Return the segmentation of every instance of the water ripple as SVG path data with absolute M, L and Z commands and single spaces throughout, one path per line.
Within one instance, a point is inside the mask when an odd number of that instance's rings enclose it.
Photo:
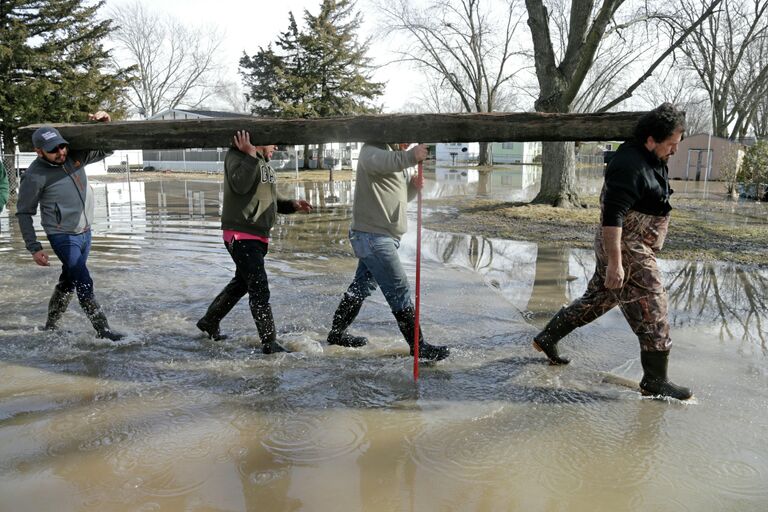
M 350 453 L 359 449 L 366 439 L 366 428 L 356 414 L 333 415 L 323 412 L 307 412 L 298 417 L 286 417 L 274 424 L 271 430 L 262 441 L 262 446 L 279 459 L 299 463 L 313 463 L 333 459 Z

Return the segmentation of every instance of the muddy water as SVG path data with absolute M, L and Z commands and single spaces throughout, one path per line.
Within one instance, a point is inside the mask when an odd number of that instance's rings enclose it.
M 356 266 L 347 241 L 352 183 L 306 183 L 282 188 L 287 195 L 307 197 L 318 206 L 316 214 L 281 217 L 267 261 L 279 337 L 297 353 L 266 357 L 249 347 L 258 340 L 244 299 L 221 325 L 232 338 L 210 343 L 193 326 L 234 270 L 220 240 L 218 182 L 173 181 L 98 185 L 98 222 L 90 264 L 98 295 L 114 327 L 129 336 L 117 344 L 96 339 L 76 303 L 64 316 L 61 335 L 37 331 L 59 270 L 34 266 L 6 212 L 0 218 L 0 304 L 0 511 L 389 510 L 620 510 L 763 511 L 768 505 L 768 365 L 766 361 L 766 271 L 723 264 L 660 261 L 670 290 L 673 337 L 672 377 L 696 390 L 694 405 L 642 399 L 634 390 L 603 380 L 606 373 L 630 380 L 639 379 L 638 345 L 616 310 L 568 337 L 562 348 L 574 361 L 566 368 L 551 368 L 530 347 L 531 336 L 562 304 L 582 294 L 594 264 L 590 253 L 473 236 L 424 232 L 422 321 L 427 339 L 453 347 L 451 359 L 422 369 L 418 385 L 413 382 L 411 360 L 380 292 L 368 300 L 352 330 L 369 336 L 371 344 L 361 349 L 330 348 L 324 342 L 333 311 Z M 484 193 L 513 200 L 531 193 L 529 185 L 496 181 L 448 183 L 435 177 L 424 192 L 430 197 Z M 413 228 L 403 241 L 402 260 L 412 276 L 416 241 Z

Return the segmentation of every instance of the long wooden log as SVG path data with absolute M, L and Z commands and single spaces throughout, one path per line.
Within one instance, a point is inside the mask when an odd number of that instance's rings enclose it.
M 236 118 L 209 118 L 184 120 L 130 121 L 100 123 L 56 124 L 62 135 L 74 148 L 143 149 L 204 148 L 230 146 L 236 130 L 250 131 L 252 143 L 260 145 L 273 144 L 299 145 L 338 142 L 479 142 L 624 140 L 631 137 L 633 128 L 643 112 L 618 112 L 597 114 L 505 113 L 456 114 L 407 114 L 373 115 L 311 119 L 270 119 L 250 117 Z M 31 134 L 40 125 L 31 125 L 19 130 L 19 144 L 22 149 L 31 151 Z

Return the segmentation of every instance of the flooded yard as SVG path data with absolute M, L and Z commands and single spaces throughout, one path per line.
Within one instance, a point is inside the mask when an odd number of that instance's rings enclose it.
M 595 266 L 592 251 L 428 230 L 423 232 L 421 320 L 426 340 L 451 346 L 451 358 L 422 368 L 415 384 L 408 349 L 380 291 L 367 300 L 350 332 L 369 336 L 369 345 L 355 350 L 325 344 L 334 309 L 357 267 L 347 238 L 354 181 L 282 183 L 284 195 L 306 198 L 316 206 L 314 214 L 279 217 L 266 263 L 279 339 L 296 352 L 267 356 L 250 347 L 259 340 L 244 298 L 221 324 L 230 338 L 215 343 L 204 338 L 194 324 L 235 271 L 219 230 L 220 182 L 179 178 L 165 180 L 93 183 L 98 201 L 90 268 L 97 294 L 114 328 L 128 336 L 117 343 L 98 339 L 75 300 L 62 320 L 62 334 L 40 331 L 60 266 L 37 267 L 25 250 L 11 208 L 0 216 L 0 499 L 0 511 L 253 511 L 257 510 L 474 511 L 522 510 L 617 511 L 764 511 L 768 506 L 768 388 L 767 329 L 768 270 L 725 263 L 659 260 L 670 295 L 672 334 L 671 379 L 694 390 L 696 398 L 691 404 L 646 399 L 609 376 L 637 381 L 641 375 L 638 342 L 617 309 L 567 337 L 560 347 L 574 361 L 566 367 L 551 367 L 531 346 L 531 338 L 560 306 L 582 294 Z M 531 199 L 537 177 L 500 172 L 487 175 L 444 171 L 427 177 L 425 198 L 490 196 L 514 202 Z M 413 280 L 416 238 L 414 220 L 401 246 L 401 259 Z M 587 179 L 582 185 L 593 193 L 600 185 Z

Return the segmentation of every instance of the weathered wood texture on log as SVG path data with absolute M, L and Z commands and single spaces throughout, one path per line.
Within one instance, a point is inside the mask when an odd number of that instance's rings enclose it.
M 454 114 L 412 114 L 368 115 L 313 119 L 218 118 L 183 120 L 131 121 L 100 123 L 55 124 L 65 139 L 76 148 L 154 149 L 229 147 L 236 130 L 248 130 L 252 141 L 256 145 L 277 144 L 297 145 L 336 142 L 463 142 L 574 141 L 624 140 L 630 137 L 637 121 L 644 112 L 618 112 L 597 114 L 509 113 Z M 31 134 L 40 125 L 31 125 L 19 130 L 19 146 L 25 150 L 31 150 Z

